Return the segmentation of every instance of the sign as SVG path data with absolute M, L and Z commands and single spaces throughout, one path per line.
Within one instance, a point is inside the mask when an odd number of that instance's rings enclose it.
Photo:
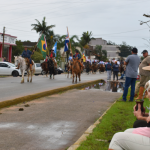
M 16 45 L 16 39 L 17 37 L 6 34 L 4 36 L 4 44 L 11 45 Z M 0 43 L 3 43 L 3 36 L 1 32 L 0 35 Z

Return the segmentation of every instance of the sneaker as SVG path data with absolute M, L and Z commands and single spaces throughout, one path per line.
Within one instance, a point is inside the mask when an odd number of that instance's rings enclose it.
M 122 100 L 117 100 L 120 102 L 126 102 L 126 100 L 120 99 Z
M 129 100 L 128 102 L 133 102 L 133 100 Z

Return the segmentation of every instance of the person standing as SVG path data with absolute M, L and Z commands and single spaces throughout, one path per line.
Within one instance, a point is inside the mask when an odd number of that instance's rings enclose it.
M 106 67 L 107 75 L 107 80 L 111 80 L 111 64 L 109 60 L 108 63 L 107 62 L 105 69 Z
M 140 63 L 140 59 L 137 55 L 138 51 L 137 48 L 133 48 L 132 51 L 132 55 L 129 55 L 126 60 L 125 59 L 124 65 L 126 65 L 126 69 L 125 74 L 126 75 L 125 86 L 123 95 L 123 99 L 120 101 L 126 101 L 126 99 L 128 91 L 129 86 L 131 85 L 131 89 L 130 100 L 128 100 L 132 102 L 134 98 L 135 86 L 135 84 L 137 76 L 137 71 Z
M 150 66 L 150 56 L 148 56 L 148 51 L 147 50 L 143 50 L 142 54 L 143 54 L 144 59 L 143 60 L 139 66 L 140 81 L 139 96 L 135 99 L 142 99 L 144 90 L 144 86 L 149 79 L 150 81 L 150 71 L 144 70 L 141 68 L 148 66 Z
M 118 78 L 119 66 L 117 63 L 117 61 L 115 61 L 115 64 L 113 66 L 113 82 L 115 79 L 115 75 L 116 77 L 118 82 Z

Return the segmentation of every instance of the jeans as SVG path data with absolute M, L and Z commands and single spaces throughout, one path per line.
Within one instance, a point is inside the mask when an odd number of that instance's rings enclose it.
M 118 71 L 113 71 L 113 80 L 115 80 L 115 75 L 118 81 Z
M 134 78 L 126 77 L 125 84 L 125 86 L 123 96 L 123 100 L 126 101 L 126 99 L 128 91 L 129 86 L 131 85 L 131 90 L 130 99 L 132 102 L 134 98 L 135 86 L 136 78 Z
M 107 80 L 111 80 L 111 70 L 107 70 Z

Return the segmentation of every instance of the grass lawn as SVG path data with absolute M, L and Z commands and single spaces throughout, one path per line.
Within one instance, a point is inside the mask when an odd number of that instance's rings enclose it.
M 133 107 L 135 104 L 135 102 L 116 102 L 107 112 L 107 114 L 105 114 L 100 122 L 93 131 L 93 133 L 88 136 L 90 137 L 87 137 L 87 140 L 83 142 L 77 150 L 108 150 L 109 143 L 115 133 L 118 132 L 123 131 L 129 128 L 133 128 L 133 124 L 136 119 L 134 115 L 133 114 Z M 144 107 L 149 105 L 150 104 L 149 99 L 143 99 L 145 100 L 144 105 Z M 100 141 L 100 139 L 103 140 L 108 140 L 106 141 Z M 145 111 L 148 112 L 148 110 Z M 129 91 L 130 93 L 130 90 Z M 128 94 L 129 96 L 129 93 Z

